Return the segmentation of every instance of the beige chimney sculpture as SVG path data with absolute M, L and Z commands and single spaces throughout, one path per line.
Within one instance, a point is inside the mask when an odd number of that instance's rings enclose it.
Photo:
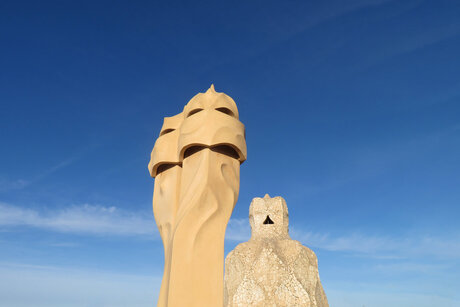
M 238 109 L 233 99 L 223 93 L 216 93 L 213 85 L 204 93 L 199 93 L 190 100 L 181 113 L 165 119 L 162 129 L 151 154 L 151 159 L 148 167 L 151 175 L 155 180 L 153 199 L 153 209 L 155 218 L 164 246 L 165 262 L 164 271 L 158 303 L 158 307 L 218 307 L 223 305 L 224 243 L 225 231 L 239 193 L 239 166 L 247 157 L 244 126 L 239 120 Z
M 228 255 L 225 262 L 225 307 L 291 307 L 295 306 L 310 307 L 328 307 L 328 302 L 319 278 L 317 258 L 313 251 L 290 238 L 288 230 L 289 219 L 287 206 L 285 200 L 281 197 L 270 198 L 268 194 L 263 198 L 254 198 L 250 205 L 249 216 L 252 234 L 249 241 L 240 244 L 232 251 Z

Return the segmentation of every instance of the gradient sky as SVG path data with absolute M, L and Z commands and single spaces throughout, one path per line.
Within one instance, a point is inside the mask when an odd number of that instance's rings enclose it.
M 248 159 L 242 166 L 240 196 L 227 230 L 226 253 L 249 238 L 248 209 L 252 197 L 283 195 L 289 207 L 291 236 L 316 251 L 321 279 L 332 307 L 460 307 L 460 1 L 390 1 L 386 0 L 318 1 L 78 1 L 1 1 L 0 10 L 0 306 L 28 306 L 155 306 L 162 273 L 163 251 L 150 207 L 154 181 L 146 171 L 150 153 L 165 116 L 177 114 L 194 94 L 206 91 L 210 84 L 234 98 L 247 133 Z

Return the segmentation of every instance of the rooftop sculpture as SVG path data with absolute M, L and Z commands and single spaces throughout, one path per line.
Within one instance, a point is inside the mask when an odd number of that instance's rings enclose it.
M 153 209 L 164 247 L 165 266 L 158 303 L 158 307 L 238 307 L 249 306 L 256 307 L 283 306 L 328 307 L 327 299 L 319 279 L 317 259 L 313 251 L 290 238 L 288 210 L 285 200 L 281 197 L 270 198 L 268 194 L 261 198 L 254 198 L 249 208 L 249 218 L 252 231 L 251 240 L 238 245 L 226 258 L 224 279 L 224 240 L 226 228 L 239 194 L 239 176 L 240 164 L 246 160 L 245 127 L 239 120 L 238 109 L 232 98 L 223 93 L 217 93 L 212 85 L 205 93 L 200 93 L 193 97 L 179 114 L 165 118 L 163 126 L 153 148 L 148 168 L 155 181 L 153 199 Z
M 244 125 L 239 120 L 238 109 L 232 98 L 223 93 L 216 92 L 213 85 L 204 93 L 199 93 L 190 100 L 181 113 L 165 119 L 162 129 L 151 154 L 151 159 L 148 167 L 151 175 L 155 180 L 153 200 L 153 210 L 163 243 L 165 254 L 165 264 L 158 304 L 161 307 L 199 307 L 208 306 L 217 307 L 223 305 L 223 281 L 224 243 L 225 231 L 239 193 L 239 166 L 247 159 Z
M 288 210 L 285 200 L 280 196 L 272 198 L 268 194 L 261 198 L 254 198 L 249 208 L 249 217 L 252 233 L 250 240 L 240 244 L 232 251 L 228 255 L 225 262 L 225 277 L 224 294 L 226 307 L 269 307 L 273 306 L 282 307 L 302 306 L 307 307 L 329 307 L 328 302 L 319 278 L 317 258 L 313 251 L 290 238 L 288 229 L 289 219 Z

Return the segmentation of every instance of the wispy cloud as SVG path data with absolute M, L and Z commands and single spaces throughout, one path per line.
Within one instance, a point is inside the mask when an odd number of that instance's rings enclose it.
M 82 157 L 82 153 L 78 153 L 78 154 L 72 156 L 62 161 L 45 170 L 35 177 L 33 181 L 38 181 L 63 168 L 70 165 Z
M 291 232 L 292 237 L 311 247 L 332 251 L 348 252 L 375 257 L 384 258 L 408 258 L 416 256 L 432 256 L 444 258 L 453 258 L 460 259 L 460 234 L 446 236 L 412 235 L 395 237 L 387 236 L 377 236 L 358 233 L 347 234 L 338 236 L 333 236 L 329 234 L 324 234 L 305 231 L 294 228 Z
M 72 164 L 81 158 L 84 154 L 90 150 L 90 148 L 82 150 L 75 154 L 43 170 L 37 174 L 31 175 L 31 178 L 27 180 L 23 179 L 11 179 L 7 177 L 3 176 L 0 177 L 0 192 L 6 192 L 12 190 L 19 190 L 25 188 L 34 183 L 38 182 L 52 174 Z
M 53 211 L 40 212 L 36 210 L 22 208 L 0 202 L 0 224 L 3 228 L 26 227 L 33 227 L 60 232 L 93 235 L 136 236 L 142 236 L 146 238 L 160 238 L 152 215 L 146 213 L 129 211 L 114 207 L 95 206 L 86 204 Z M 291 237 L 314 249 L 321 249 L 330 251 L 351 253 L 357 256 L 363 256 L 376 258 L 397 259 L 409 258 L 416 256 L 428 256 L 460 259 L 460 234 L 445 236 L 417 235 L 397 236 L 381 236 L 356 232 L 347 234 L 337 235 L 326 233 L 319 233 L 305 230 L 294 225 L 290 231 Z M 226 233 L 226 240 L 240 242 L 250 240 L 250 226 L 247 218 L 237 219 L 230 219 Z
M 249 222 L 247 218 L 232 218 L 229 222 L 226 231 L 226 240 L 242 242 L 249 240 L 251 234 Z
M 153 306 L 156 302 L 162 277 L 155 276 L 153 272 L 142 275 L 107 272 L 77 268 L 71 268 L 11 263 L 0 263 L 0 294 L 2 306 L 44 306 L 48 307 L 57 306 Z
M 382 263 L 375 265 L 374 269 L 378 271 L 382 274 L 394 275 L 396 273 L 409 273 L 426 274 L 430 274 L 434 272 L 442 272 L 445 270 L 450 268 L 450 266 L 446 264 L 441 263 L 431 264 L 422 263 L 404 262 L 398 262 L 396 263 Z
M 31 227 L 66 233 L 77 233 L 93 235 L 140 236 L 159 237 L 155 222 L 152 214 L 128 211 L 112 206 L 91 205 L 87 204 L 70 206 L 63 209 L 38 211 L 0 202 L 0 227 Z M 226 239 L 233 241 L 247 241 L 250 237 L 250 228 L 247 219 L 230 219 L 226 233 Z
M 278 16 L 271 14 L 267 14 L 268 10 L 273 9 L 269 3 L 255 11 L 250 17 L 253 20 L 263 20 L 265 15 L 270 16 L 270 23 L 261 23 L 265 27 L 259 28 L 254 24 L 256 31 L 263 33 L 270 33 L 263 42 L 258 41 L 259 44 L 248 47 L 244 44 L 244 48 L 238 49 L 228 56 L 222 57 L 216 62 L 211 62 L 201 66 L 201 68 L 208 71 L 214 69 L 218 65 L 224 65 L 236 61 L 240 62 L 246 59 L 257 57 L 266 52 L 293 39 L 312 28 L 321 24 L 326 23 L 334 19 L 363 9 L 381 6 L 395 0 L 368 0 L 336 1 L 322 1 L 315 3 L 310 3 L 306 1 L 296 8 L 289 6 L 283 8 L 276 6 L 284 12 Z M 241 2 L 242 9 L 246 9 L 247 3 Z
M 336 252 L 346 252 L 358 257 L 368 257 L 384 259 L 399 259 L 410 258 L 420 256 L 431 256 L 435 257 L 460 259 L 460 234 L 451 234 L 448 236 L 435 236 L 424 234 L 413 234 L 402 236 L 383 236 L 354 232 L 346 234 L 336 235 L 325 233 L 320 233 L 306 230 L 295 226 L 290 226 L 290 234 L 292 238 L 314 249 L 321 249 Z M 251 234 L 248 218 L 231 219 L 228 225 L 226 233 L 226 240 L 242 242 L 249 240 Z
M 311 195 L 328 193 L 338 188 L 382 175 L 398 167 L 403 164 L 412 163 L 414 157 L 422 153 L 430 154 L 434 151 L 444 147 L 447 153 L 453 144 L 458 143 L 460 139 L 459 136 L 460 124 L 455 124 L 439 129 L 409 137 L 394 138 L 388 141 L 376 143 L 369 143 L 365 146 L 359 145 L 347 149 L 340 152 L 340 155 L 335 155 L 333 159 L 335 166 L 330 173 L 324 172 L 321 174 L 326 178 L 321 181 L 316 181 L 310 178 L 308 181 L 304 178 L 298 177 L 290 181 L 286 188 L 291 199 L 301 201 Z
M 360 64 L 354 66 L 352 70 L 359 71 L 368 68 L 389 58 L 411 53 L 431 45 L 434 45 L 445 40 L 458 36 L 460 33 L 460 22 L 452 22 L 444 25 L 427 27 L 426 29 L 422 29 L 415 33 L 405 30 L 408 32 L 396 39 L 396 41 L 392 44 L 381 44 L 375 52 L 369 53 L 362 58 Z
M 18 179 L 12 180 L 2 177 L 0 179 L 0 192 L 3 192 L 13 190 L 18 190 L 23 188 L 27 186 L 30 182 L 26 180 L 22 179 Z
M 396 307 L 406 307 L 410 306 L 425 307 L 441 306 L 446 307 L 450 307 L 459 306 L 460 300 L 455 297 L 447 297 L 430 293 L 432 291 L 426 291 L 429 293 L 416 293 L 405 290 L 404 285 L 397 285 L 402 287 L 396 291 L 394 286 L 382 286 L 378 289 L 367 289 L 365 285 L 358 287 L 355 285 L 354 289 L 344 290 L 336 286 L 329 290 L 326 290 L 330 306 L 351 307 L 361 306 L 364 307 L 385 307 L 389 306 Z
M 157 236 L 155 223 L 152 216 L 137 212 L 130 212 L 114 207 L 95 206 L 86 204 L 78 206 L 73 206 L 63 209 L 52 211 L 39 212 L 38 210 L 27 209 L 2 203 L 0 203 L 0 226 L 8 227 L 23 226 L 39 228 L 61 232 L 103 235 L 121 235 L 125 236 L 140 235 Z

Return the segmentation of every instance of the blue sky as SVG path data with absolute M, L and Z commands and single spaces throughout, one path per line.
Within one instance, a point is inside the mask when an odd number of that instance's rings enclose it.
M 333 1 L 161 1 L 3 1 L 0 8 L 0 306 L 154 306 L 162 274 L 163 252 L 151 210 L 153 184 L 146 167 L 163 118 L 180 112 L 189 99 L 212 84 L 235 99 L 247 131 L 248 159 L 242 166 L 240 196 L 227 230 L 226 253 L 249 238 L 248 209 L 252 197 L 283 195 L 289 207 L 291 236 L 316 251 L 322 282 L 332 307 L 405 307 L 460 306 L 460 208 L 460 3 L 456 1 L 337 0 Z

